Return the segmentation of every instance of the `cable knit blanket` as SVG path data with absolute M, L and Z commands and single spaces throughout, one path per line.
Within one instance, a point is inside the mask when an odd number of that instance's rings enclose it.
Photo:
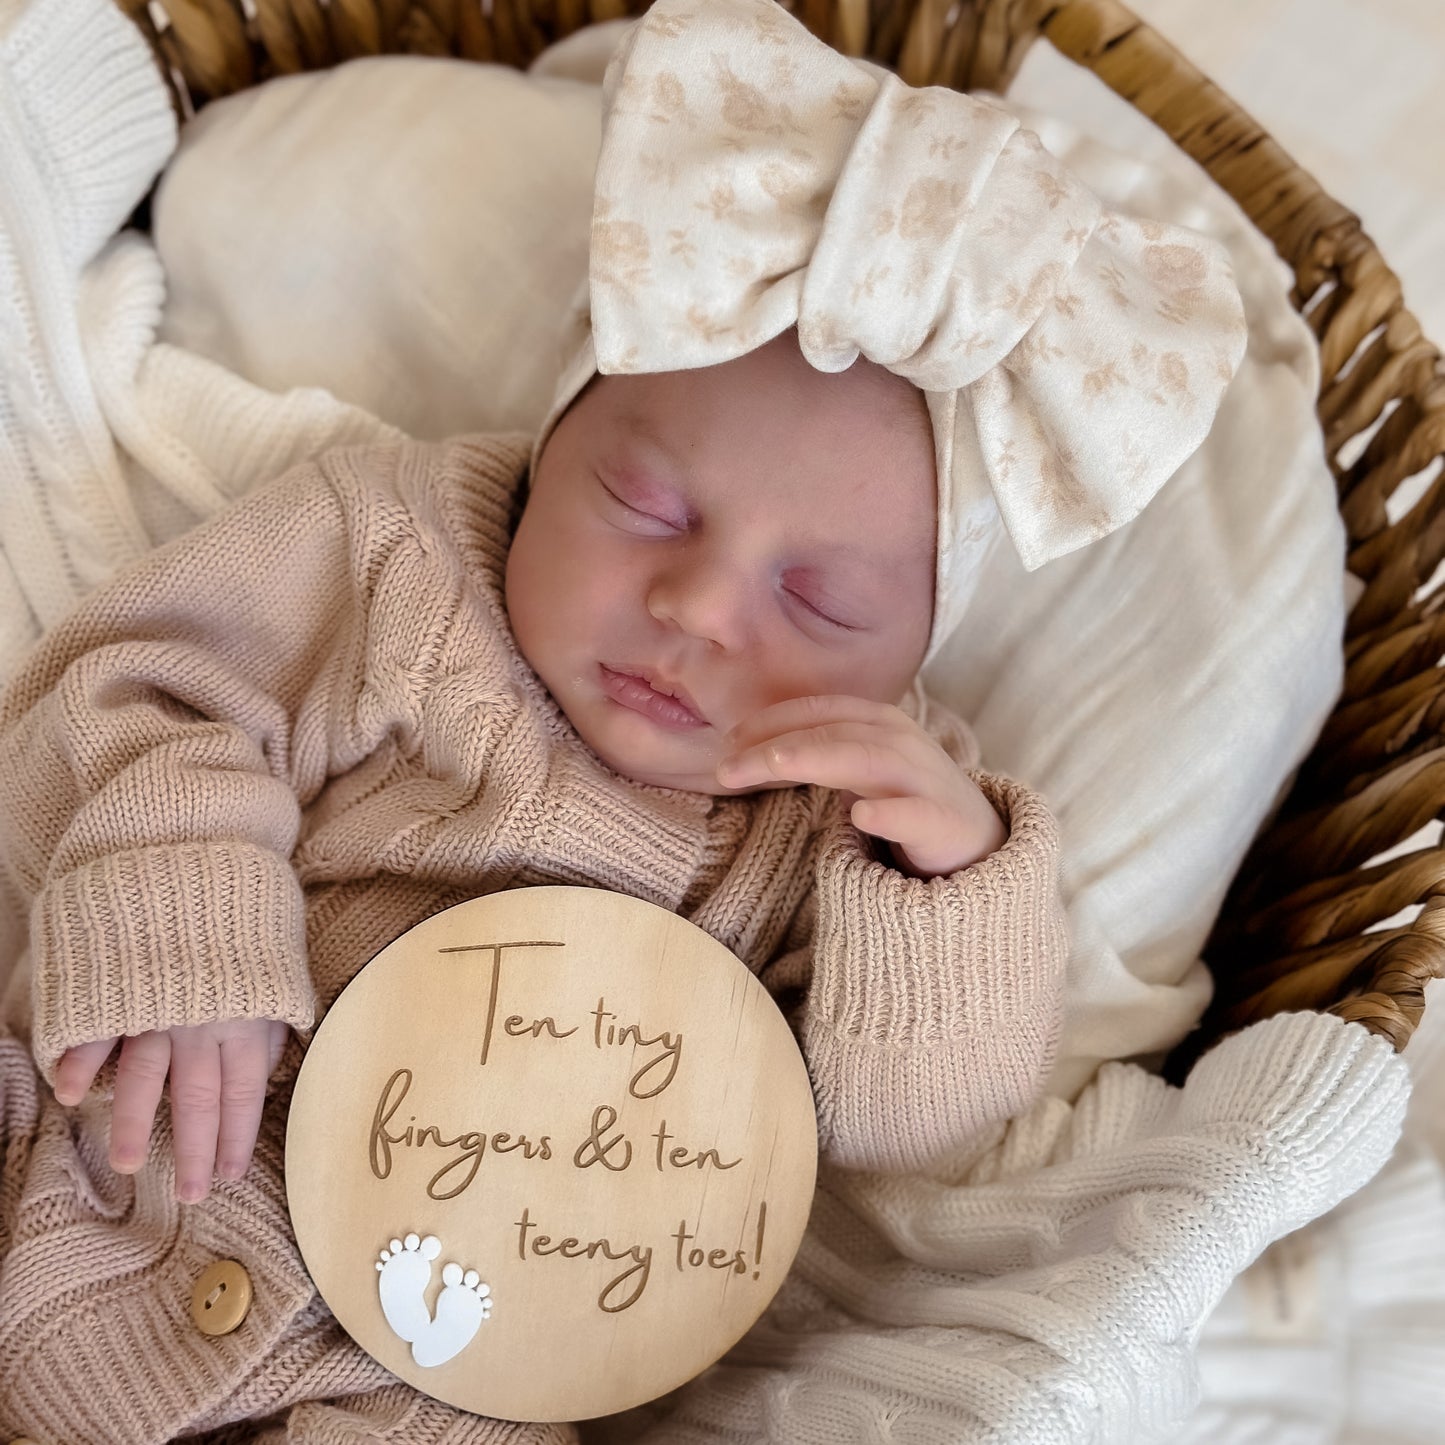
M 1387 1159 L 1400 1129 L 1408 1088 L 1406 1068 L 1383 1042 L 1325 1015 L 1290 1015 L 1252 1027 L 1209 1053 L 1179 1091 L 1129 1065 L 1108 1064 L 1073 1105 L 1046 1099 L 954 1178 L 826 1174 L 796 1271 L 765 1318 L 722 1365 L 653 1408 L 609 1421 L 599 1437 L 664 1441 L 838 1441 L 1124 1442 L 1168 1438 L 1197 1393 L 1192 1342 L 1229 1282 L 1274 1239 L 1322 1214 L 1362 1185 Z M 216 366 L 154 341 L 164 282 L 148 240 L 117 231 L 175 145 L 174 121 L 147 48 L 110 0 L 0 0 L 0 675 L 8 675 L 25 646 L 103 576 L 288 465 L 330 445 L 389 435 L 382 422 L 321 392 L 265 393 Z M 1 917 L 0 981 L 20 954 L 23 919 Z

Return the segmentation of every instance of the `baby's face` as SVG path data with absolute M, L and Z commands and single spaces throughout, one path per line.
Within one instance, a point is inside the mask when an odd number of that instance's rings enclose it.
M 582 738 L 612 769 L 643 783 L 722 794 L 714 773 L 731 728 L 771 704 L 804 695 L 846 694 L 889 703 L 900 700 L 921 664 L 931 627 L 936 509 L 932 435 L 923 396 L 907 383 L 864 361 L 836 376 L 811 369 L 791 333 L 741 359 L 702 370 L 596 379 L 562 418 L 543 450 L 507 564 L 506 601 L 519 648 Z

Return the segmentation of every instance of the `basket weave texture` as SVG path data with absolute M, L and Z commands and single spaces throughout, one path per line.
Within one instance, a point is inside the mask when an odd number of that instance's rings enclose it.
M 1349 542 L 1348 567 L 1364 587 L 1349 616 L 1345 683 L 1340 700 L 1281 808 L 1245 858 L 1205 951 L 1218 989 L 1210 1014 L 1170 1062 L 1175 1076 L 1220 1035 L 1283 1010 L 1324 1010 L 1358 1022 L 1403 1048 L 1420 1019 L 1425 983 L 1445 973 L 1445 847 L 1414 847 L 1377 863 L 1445 810 L 1445 586 L 1428 589 L 1445 549 L 1445 367 L 1402 300 L 1400 284 L 1353 214 L 1328 196 L 1257 123 L 1117 0 L 799 0 L 791 7 L 812 31 L 841 51 L 886 63 L 912 84 L 1004 91 L 1034 39 L 1044 37 L 1151 118 L 1234 198 L 1294 272 L 1293 300 L 1319 341 L 1322 383 L 1317 407 Z M 184 119 L 208 101 L 272 77 L 378 53 L 446 55 L 525 66 L 546 46 L 581 26 L 646 10 L 640 0 L 116 0 L 150 40 Z M 1402 482 L 1436 470 L 1419 501 L 1392 521 L 1386 503 Z

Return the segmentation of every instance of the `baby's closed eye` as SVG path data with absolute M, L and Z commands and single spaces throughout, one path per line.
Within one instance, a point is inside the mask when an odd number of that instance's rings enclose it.
M 780 588 L 791 604 L 833 628 L 848 632 L 855 632 L 863 629 L 863 619 L 859 609 L 842 600 L 837 594 L 825 585 L 811 569 L 789 569 L 784 571 L 780 579 Z
M 844 631 L 857 631 L 856 627 L 844 621 L 830 610 L 831 604 L 815 601 L 800 591 L 785 586 L 783 590 L 793 603 L 799 606 L 824 623 Z
M 629 531 L 647 529 L 657 535 L 672 534 L 688 530 L 694 520 L 684 499 L 659 488 L 641 485 L 630 479 L 598 475 L 598 484 Z

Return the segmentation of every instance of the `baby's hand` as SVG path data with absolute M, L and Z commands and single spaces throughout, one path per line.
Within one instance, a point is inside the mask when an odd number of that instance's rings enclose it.
M 248 1167 L 258 1133 L 266 1085 L 284 1047 L 287 1029 L 281 1021 L 240 1019 L 222 1021 L 85 1044 L 67 1050 L 56 1067 L 54 1093 L 62 1105 L 78 1104 L 117 1042 L 120 1046 L 113 1100 L 109 1159 L 117 1173 L 135 1173 L 144 1165 L 157 1106 L 169 1074 L 177 1199 L 198 1202 L 209 1193 L 214 1172 L 227 1179 L 239 1179 Z
M 813 783 L 854 795 L 850 817 L 860 830 L 888 841 L 901 868 L 919 878 L 931 878 L 964 868 L 996 851 L 1008 839 L 1004 824 L 980 789 L 924 730 L 897 707 L 846 696 L 806 696 L 770 706 L 736 726 L 729 735 L 730 753 L 720 762 L 716 774 L 722 787 L 743 790 L 773 783 Z

